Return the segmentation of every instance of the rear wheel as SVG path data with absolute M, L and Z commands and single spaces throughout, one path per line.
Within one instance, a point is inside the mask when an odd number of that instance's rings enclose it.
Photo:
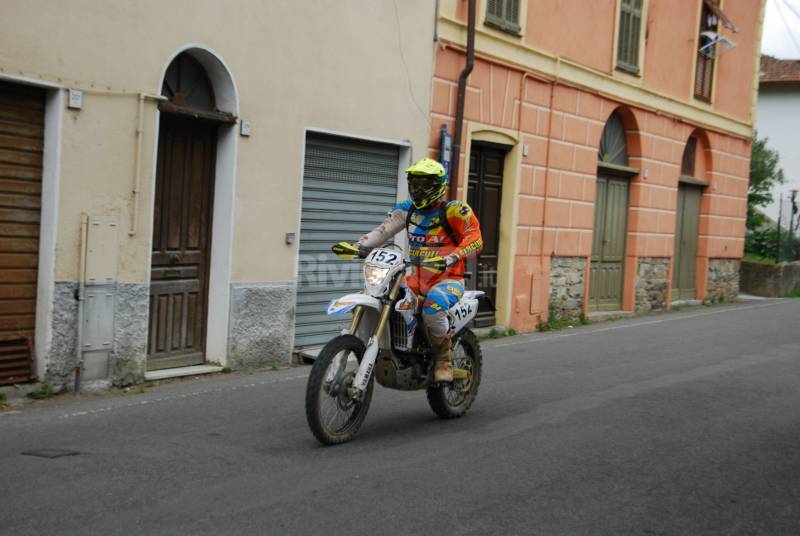
M 343 443 L 353 438 L 365 419 L 371 400 L 374 383 L 374 376 L 370 378 L 367 389 L 360 401 L 353 398 L 350 389 L 365 351 L 365 346 L 359 338 L 351 335 L 342 335 L 331 340 L 324 346 L 314 363 L 308 381 L 306 395 L 306 415 L 309 426 L 315 437 L 323 444 L 330 445 Z
M 453 368 L 467 370 L 467 377 L 463 379 L 456 379 L 451 383 L 435 384 L 428 387 L 427 392 L 428 401 L 431 408 L 439 417 L 447 419 L 458 418 L 465 414 L 476 398 L 481 379 L 482 369 L 482 354 L 478 339 L 471 330 L 465 329 L 458 334 L 454 343 L 453 352 Z

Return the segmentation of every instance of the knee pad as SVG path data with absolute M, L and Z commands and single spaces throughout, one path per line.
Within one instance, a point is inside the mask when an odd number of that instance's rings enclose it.
M 446 311 L 440 311 L 432 313 L 427 312 L 427 307 L 423 312 L 423 321 L 429 337 L 439 339 L 445 338 L 449 330 L 449 325 Z

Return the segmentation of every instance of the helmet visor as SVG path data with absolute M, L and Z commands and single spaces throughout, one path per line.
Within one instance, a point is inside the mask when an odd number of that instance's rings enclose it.
M 422 176 L 408 175 L 408 185 L 410 197 L 415 204 L 419 205 L 426 202 L 431 202 L 438 193 L 440 188 L 440 177 L 429 175 Z

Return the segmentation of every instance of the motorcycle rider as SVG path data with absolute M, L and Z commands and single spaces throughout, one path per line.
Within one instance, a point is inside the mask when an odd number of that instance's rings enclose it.
M 464 291 L 465 260 L 479 253 L 483 245 L 479 222 L 470 206 L 458 200 L 444 201 L 447 188 L 447 180 L 444 167 L 438 162 L 424 157 L 406 170 L 410 198 L 396 205 L 382 224 L 362 237 L 355 245 L 340 243 L 333 247 L 333 252 L 365 255 L 370 249 L 382 246 L 404 227 L 408 235 L 409 254 L 413 267 L 404 282 L 407 300 L 418 300 L 422 302 L 422 316 L 435 363 L 434 382 L 449 382 L 453 381 L 451 338 L 446 312 L 461 299 Z

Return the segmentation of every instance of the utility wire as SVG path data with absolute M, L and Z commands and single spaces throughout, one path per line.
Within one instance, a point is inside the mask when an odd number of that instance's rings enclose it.
M 781 6 L 783 2 L 780 0 L 776 0 L 775 4 L 780 15 L 784 25 L 796 49 L 800 54 L 800 45 L 796 39 L 794 35 L 791 27 L 786 19 L 785 15 Z M 794 12 L 794 9 L 791 10 Z
M 790 0 L 782 0 L 785 6 L 792 11 L 797 18 L 800 19 L 800 10 L 799 10 L 792 5 L 789 1 Z
M 415 95 L 412 84 L 408 64 L 405 57 L 403 46 L 401 28 L 401 24 L 396 0 L 393 1 L 395 18 L 397 29 L 397 35 L 399 48 L 399 52 L 405 71 L 410 98 L 430 128 L 431 124 L 430 116 L 425 112 L 418 102 Z

